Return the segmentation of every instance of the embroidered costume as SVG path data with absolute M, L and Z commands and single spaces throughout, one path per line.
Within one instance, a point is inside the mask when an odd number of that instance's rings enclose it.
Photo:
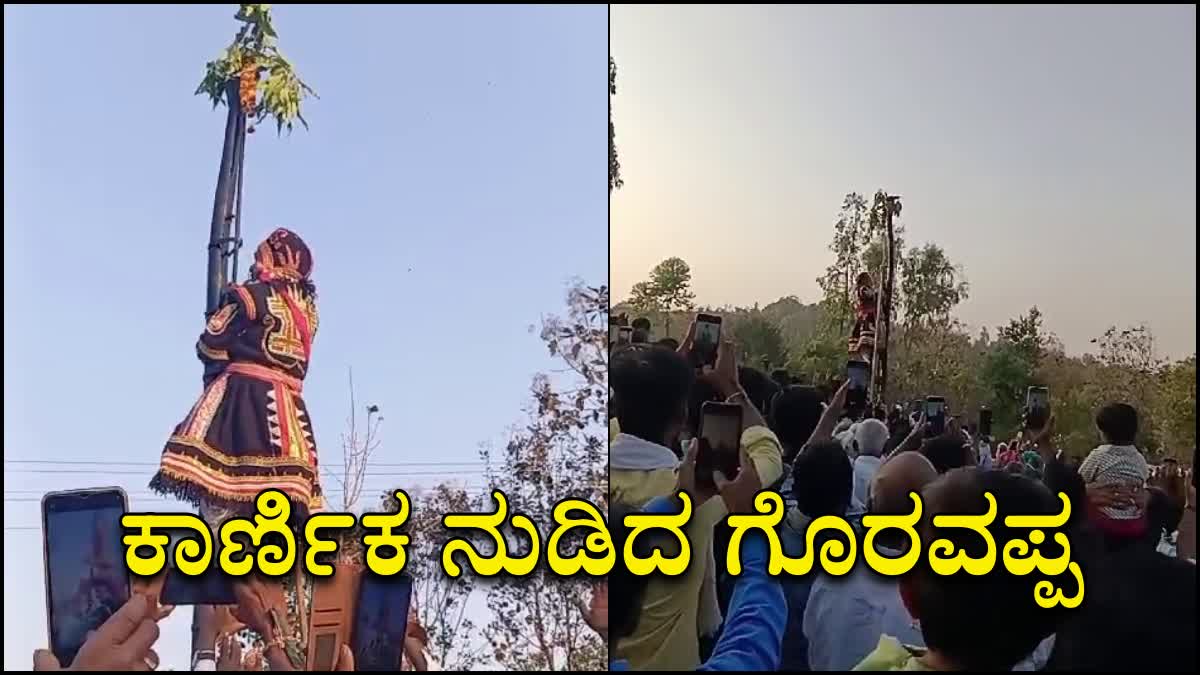
M 206 520 L 215 525 L 233 515 L 250 513 L 256 496 L 267 488 L 281 489 L 290 499 L 294 516 L 302 518 L 322 508 L 323 501 L 318 476 L 318 462 L 311 421 L 301 392 L 318 323 L 315 289 L 309 279 L 313 260 L 308 248 L 297 235 L 281 227 L 257 248 L 250 283 L 229 286 L 220 309 L 211 316 L 195 348 L 204 368 L 204 391 L 185 419 L 175 429 L 164 447 L 159 470 L 149 485 L 157 493 L 176 497 L 199 507 Z
M 871 360 L 875 341 L 875 330 L 878 295 L 871 277 L 869 273 L 863 272 L 858 275 L 855 294 L 856 301 L 855 310 L 855 322 L 849 342 L 849 351 L 851 355 L 856 355 L 869 362 Z

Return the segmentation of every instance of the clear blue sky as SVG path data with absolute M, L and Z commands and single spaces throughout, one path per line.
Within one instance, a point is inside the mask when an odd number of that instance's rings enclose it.
M 996 327 L 1037 303 L 1070 352 L 1082 351 L 1111 324 L 1149 323 L 1164 354 L 1193 354 L 1196 336 L 1196 12 L 1195 6 L 624 6 L 612 8 L 612 52 L 619 69 L 614 118 L 625 186 L 612 199 L 612 286 L 618 301 L 663 258 L 679 255 L 691 264 L 698 301 L 711 305 L 768 303 L 793 293 L 808 303 L 820 298 L 815 279 L 830 261 L 831 228 L 844 194 L 886 189 L 903 196 L 908 243 L 937 242 L 965 269 L 972 293 L 958 315 L 972 325 Z
M 415 8 L 347 6 L 275 6 L 282 48 L 322 98 L 305 106 L 312 130 L 280 138 L 264 127 L 247 144 L 244 232 L 250 249 L 276 225 L 296 229 L 314 250 L 322 320 L 305 391 L 325 464 L 340 464 L 340 435 L 348 412 L 347 367 L 353 365 L 360 403 L 378 403 L 386 416 L 379 462 L 475 462 L 480 442 L 504 440 L 508 426 L 520 419 L 532 374 L 552 366 L 541 341 L 527 330 L 544 313 L 561 311 L 569 279 L 605 283 L 608 269 L 605 172 L 607 16 L 606 7 Z M 200 369 L 192 348 L 203 323 L 205 252 L 225 115 L 192 94 L 205 66 L 234 35 L 233 6 L 147 6 L 4 7 L 4 220 L 5 668 L 29 668 L 32 649 L 45 644 L 41 541 L 37 526 L 40 491 L 120 483 L 134 495 L 133 507 L 164 508 L 144 497 L 152 466 L 132 467 L 139 475 L 26 473 L 10 459 L 154 462 L 169 432 L 200 393 Z M 159 647 L 165 665 L 187 669 L 187 613 L 169 620 Z M 369 479 L 372 489 L 403 478 Z M 476 485 L 478 476 L 452 475 Z

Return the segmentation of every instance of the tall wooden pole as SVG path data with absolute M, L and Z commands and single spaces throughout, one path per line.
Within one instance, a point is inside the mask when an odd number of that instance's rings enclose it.
M 893 217 L 900 211 L 900 197 L 883 193 L 882 210 L 886 236 L 886 251 L 880 283 L 879 306 L 876 317 L 875 340 L 872 358 L 872 385 L 873 391 L 872 402 L 876 405 L 883 405 L 886 390 L 888 369 L 888 348 L 892 318 L 892 303 L 894 292 L 895 268 L 896 264 L 895 237 Z
M 235 189 L 238 184 L 235 168 L 240 166 L 238 152 L 243 146 L 245 130 L 245 117 L 239 104 L 239 92 L 237 79 L 227 82 L 226 99 L 229 110 L 227 117 L 224 140 L 211 220 L 206 277 L 206 317 L 219 309 L 222 291 L 228 282 L 225 259 L 229 254 L 227 246 L 231 243 L 230 228 L 234 218 L 234 201 Z

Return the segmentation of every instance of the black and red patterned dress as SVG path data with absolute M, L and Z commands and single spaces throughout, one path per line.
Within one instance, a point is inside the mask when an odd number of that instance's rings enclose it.
M 849 353 L 865 361 L 871 361 L 875 342 L 875 329 L 878 300 L 878 295 L 869 272 L 861 272 L 857 278 L 855 296 L 855 321 L 849 341 Z
M 251 512 L 257 494 L 271 487 L 288 494 L 294 515 L 301 518 L 323 508 L 313 427 L 301 392 L 318 323 L 315 292 L 308 278 L 313 262 L 307 248 L 295 233 L 280 228 L 258 249 L 253 282 L 228 287 L 221 308 L 211 316 L 195 348 L 204 366 L 204 391 L 187 416 L 175 429 L 163 450 L 160 467 L 150 484 L 151 490 L 195 504 L 209 522 Z

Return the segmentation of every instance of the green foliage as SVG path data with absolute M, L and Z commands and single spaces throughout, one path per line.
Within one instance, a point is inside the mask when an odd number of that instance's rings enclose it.
M 221 104 L 236 105 L 240 103 L 225 100 L 227 96 L 226 86 L 230 79 L 238 78 L 245 68 L 253 66 L 258 74 L 257 88 L 260 94 L 251 115 L 258 123 L 269 117 L 276 121 L 278 134 L 286 127 L 290 134 L 294 121 L 299 121 L 307 130 L 308 125 L 300 110 L 301 102 L 309 96 L 318 98 L 316 92 L 296 75 L 294 68 L 277 48 L 277 34 L 273 26 L 269 4 L 242 4 L 235 18 L 243 24 L 230 46 L 224 50 L 219 58 L 206 64 L 205 75 L 195 93 L 209 97 L 214 108 Z
M 651 271 L 650 279 L 634 285 L 628 305 L 640 315 L 660 315 L 665 329 L 664 336 L 671 336 L 672 313 L 690 310 L 694 307 L 695 296 L 691 289 L 691 271 L 687 263 L 678 257 L 673 257 L 662 261 Z
M 576 287 L 568 295 L 568 311 L 564 317 L 549 317 L 543 321 L 541 336 L 551 355 L 565 367 L 553 377 L 542 375 L 534 378 L 529 418 L 513 434 L 506 446 L 499 451 L 483 450 L 482 456 L 488 466 L 487 483 L 505 493 L 511 513 L 522 513 L 540 525 L 552 521 L 555 504 L 569 497 L 601 504 L 608 484 L 607 405 L 607 344 L 608 288 Z M 481 630 L 492 647 L 492 657 L 503 670 L 604 670 L 608 663 L 606 644 L 586 625 L 578 607 L 587 598 L 591 581 L 584 578 L 560 578 L 542 568 L 523 578 L 501 577 L 490 580 L 487 602 L 492 618 Z M 508 531 L 511 555 L 523 555 L 528 549 L 528 539 Z M 567 536 L 560 548 L 569 556 L 582 542 Z
M 834 261 L 816 281 L 824 293 L 823 304 L 831 318 L 841 330 L 846 330 L 852 322 L 854 285 L 858 274 L 863 268 L 862 253 L 872 234 L 867 203 L 860 193 L 852 192 L 845 196 L 837 219 L 834 224 L 834 237 L 828 248 L 834 255 Z
M 765 362 L 772 367 L 782 367 L 788 363 L 788 348 L 779 326 L 760 311 L 739 315 L 730 321 L 729 328 L 734 340 L 738 346 L 740 363 L 758 368 Z
M 953 264 L 943 250 L 936 244 L 928 243 L 909 252 L 899 264 L 898 285 L 905 302 L 902 322 L 906 327 L 925 326 L 948 320 L 954 308 L 968 297 L 969 286 L 963 277 L 962 269 Z

